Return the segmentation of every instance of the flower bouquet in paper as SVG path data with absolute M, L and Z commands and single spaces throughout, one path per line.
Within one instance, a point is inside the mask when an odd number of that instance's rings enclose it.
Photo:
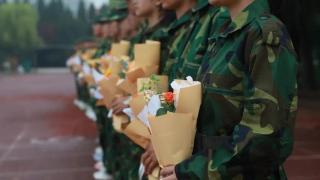
M 160 46 L 161 46 L 160 42 L 154 41 L 147 41 L 147 43 L 143 44 L 136 44 L 134 47 L 134 55 L 135 55 L 134 59 L 128 66 L 128 70 L 126 71 L 122 81 L 120 82 L 119 83 L 119 87 L 124 90 L 126 91 L 130 90 L 129 94 L 133 94 L 137 92 L 135 90 L 136 85 L 137 84 L 135 84 L 138 78 L 147 77 L 151 76 L 153 74 L 157 74 L 160 60 Z
M 192 155 L 193 148 L 196 129 L 196 123 L 201 103 L 201 84 L 192 80 L 192 78 L 188 78 L 188 80 L 176 80 L 170 84 L 174 91 L 173 93 L 166 93 L 161 96 L 153 96 L 148 105 L 148 116 L 141 117 L 148 121 L 151 133 L 150 138 L 158 160 L 161 167 L 178 164 Z
M 118 96 L 116 95 L 121 95 L 124 93 L 116 86 L 118 79 L 119 81 L 119 77 L 113 76 L 111 76 L 111 77 L 103 79 L 98 83 L 98 86 L 100 94 L 103 96 L 103 101 L 106 107 L 109 108 L 111 107 L 111 104 L 113 100 Z
M 108 65 L 108 69 L 100 69 L 106 78 L 101 81 L 98 83 L 100 91 L 104 98 L 104 102 L 107 107 L 110 107 L 111 103 L 117 95 L 121 95 L 124 94 L 124 91 L 118 87 L 117 88 L 117 84 L 120 78 L 119 77 L 119 73 L 122 72 L 123 66 L 123 61 L 127 61 L 127 56 L 122 56 L 119 58 L 113 57 L 109 57 Z
M 147 104 L 148 100 L 151 96 L 168 90 L 168 76 L 161 76 L 153 75 L 149 78 L 139 78 L 137 82 L 138 82 L 138 88 L 140 93 L 133 96 L 130 102 L 130 108 L 124 110 L 124 113 L 130 117 L 131 121 L 125 129 L 124 127 L 123 133 L 127 135 L 131 140 L 143 148 L 146 148 L 149 142 L 150 136 L 149 138 L 150 133 L 147 124 L 137 118 L 139 114 Z

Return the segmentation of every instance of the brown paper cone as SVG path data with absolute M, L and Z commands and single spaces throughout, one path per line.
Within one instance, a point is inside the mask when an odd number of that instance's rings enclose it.
M 145 77 L 148 77 L 154 74 L 158 74 L 159 68 L 159 66 L 157 65 L 152 65 L 150 66 L 144 66 L 143 68 L 145 75 Z
M 113 45 L 112 43 L 111 52 L 110 51 L 111 55 L 112 55 L 119 58 L 122 56 L 127 56 L 129 51 L 130 44 L 124 43 L 117 43 L 119 44 L 114 43 Z
M 118 76 L 122 69 L 122 66 L 120 61 L 118 60 L 113 60 L 109 62 L 109 66 L 111 70 L 111 74 L 114 76 Z
M 86 74 L 88 75 L 84 75 L 85 82 L 90 86 L 95 85 L 95 83 L 94 79 L 92 75 Z
M 133 114 L 137 117 L 138 115 L 143 109 L 146 104 L 146 103 L 145 99 L 143 95 L 134 95 L 136 96 L 132 96 L 132 98 L 129 104 L 132 110 Z
M 101 99 L 102 100 L 97 100 L 96 105 L 97 106 L 104 106 L 105 105 L 103 100 Z
M 114 130 L 116 130 L 118 132 L 122 133 L 122 132 L 126 125 L 128 125 L 129 121 L 129 120 L 128 116 L 124 115 L 113 115 L 113 126 Z
M 109 65 L 110 61 L 106 59 L 102 59 L 99 61 L 100 67 L 98 68 L 104 69 L 105 69 L 105 70 L 109 68 Z
M 201 88 L 201 84 L 190 87 L 180 89 L 179 95 L 179 99 L 178 103 L 176 107 L 176 112 L 179 113 L 192 113 L 194 118 L 197 118 L 198 116 L 199 111 L 201 103 L 202 92 Z
M 150 142 L 150 132 L 146 126 L 139 120 L 133 120 L 123 129 L 123 133 L 128 137 L 135 143 L 141 147 L 145 149 Z
M 133 83 L 129 81 L 126 79 L 121 79 L 123 80 L 119 80 L 117 84 L 118 85 L 116 86 L 125 92 L 129 94 L 133 95 L 137 94 L 137 87 L 136 83 Z
M 143 69 L 144 68 L 136 68 L 136 69 L 128 71 L 126 74 L 126 78 L 131 82 L 134 83 L 136 82 L 138 78 L 145 77 L 145 73 Z
M 108 79 L 104 79 L 100 81 L 98 85 L 99 85 L 100 89 L 101 90 L 99 90 L 103 97 L 104 105 L 105 103 L 106 107 L 110 108 L 112 102 L 116 96 L 117 95 L 122 93 L 123 92 L 119 89 L 118 89 L 116 85 L 119 78 L 117 77 L 112 77 Z
M 178 164 L 188 158 L 192 155 L 194 140 L 196 129 L 194 121 L 191 114 L 168 113 L 168 114 L 162 116 L 154 117 L 149 117 L 151 129 L 151 141 L 153 146 L 159 163 L 161 167 Z
M 135 62 L 138 67 L 146 66 L 159 65 L 160 61 L 160 51 L 161 47 L 160 43 L 149 43 L 147 44 L 139 44 L 135 46 Z

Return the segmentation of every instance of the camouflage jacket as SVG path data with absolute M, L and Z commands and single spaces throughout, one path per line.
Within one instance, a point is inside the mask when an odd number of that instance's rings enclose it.
M 208 46 L 208 39 L 211 33 L 219 24 L 215 24 L 215 27 L 212 26 L 215 20 L 220 9 L 219 8 L 210 6 L 208 3 L 204 3 L 199 6 L 193 9 L 194 17 L 191 26 L 190 24 L 190 29 L 186 33 L 186 37 L 188 37 L 188 41 L 178 50 L 178 56 L 174 59 L 172 67 L 172 72 L 176 74 L 172 78 L 180 79 L 184 79 L 189 76 L 196 78 L 197 73 L 201 64 L 202 60 Z
M 293 148 L 293 134 L 294 124 L 297 108 L 297 60 L 293 45 L 285 26 L 275 17 L 270 15 L 267 0 L 255 0 L 232 21 L 224 25 L 219 32 L 212 35 L 209 40 L 209 47 L 204 60 L 199 71 L 198 78 L 203 84 L 203 101 L 198 119 L 197 153 L 187 160 L 177 165 L 175 171 L 179 179 L 286 179 L 282 165 L 291 153 Z

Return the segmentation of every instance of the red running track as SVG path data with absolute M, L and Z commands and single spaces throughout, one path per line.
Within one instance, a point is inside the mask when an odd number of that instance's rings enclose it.
M 87 180 L 92 179 L 93 172 L 91 155 L 95 146 L 95 125 L 85 117 L 83 113 L 74 107 L 72 103 L 74 96 L 74 87 L 72 75 L 65 73 L 58 74 L 36 74 L 20 76 L 0 76 L 0 180 Z M 320 100 L 315 100 L 305 99 L 300 101 L 300 109 L 298 115 L 296 134 L 296 141 L 294 153 L 286 163 L 286 167 L 289 176 L 289 180 L 320 180 L 320 145 L 319 141 L 320 135 Z
M 88 180 L 92 179 L 93 167 L 93 163 L 91 155 L 95 146 L 95 124 L 88 120 L 83 113 L 73 106 L 74 90 L 72 75 L 67 74 L 33 74 L 35 75 L 15 76 L 6 76 L 0 75 L 0 180 Z

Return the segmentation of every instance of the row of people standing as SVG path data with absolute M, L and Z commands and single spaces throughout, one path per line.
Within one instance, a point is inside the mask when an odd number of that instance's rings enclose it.
M 109 51 L 112 43 L 125 39 L 130 40 L 132 45 L 150 40 L 161 41 L 161 57 L 159 74 L 167 75 L 170 82 L 176 79 L 185 79 L 188 75 L 202 83 L 202 103 L 199 114 L 193 154 L 190 158 L 174 166 L 163 167 L 161 171 L 161 178 L 165 180 L 216 179 L 286 179 L 283 164 L 292 152 L 294 140 L 293 136 L 294 122 L 297 109 L 297 59 L 292 42 L 284 24 L 270 12 L 268 0 L 142 0 L 114 1 L 110 0 L 109 10 L 101 12 L 94 26 L 95 36 L 100 37 L 101 45 L 96 51 L 93 58 L 99 58 Z M 139 179 L 139 169 L 140 161 L 144 166 L 146 175 L 151 174 L 158 164 L 151 142 L 146 149 L 140 148 L 128 139 L 125 135 L 117 133 L 112 127 L 112 121 L 108 115 L 109 111 L 103 104 L 97 104 L 97 99 L 90 96 L 90 87 L 86 84 L 78 83 L 79 100 L 90 105 L 87 111 L 88 116 L 97 120 L 100 143 L 103 153 L 100 170 L 93 176 L 97 179 L 109 179 L 112 175 L 114 179 Z M 118 115 L 129 106 L 127 102 L 130 97 L 121 96 L 114 99 L 112 104 L 113 114 Z M 130 55 L 134 56 L 132 49 Z

